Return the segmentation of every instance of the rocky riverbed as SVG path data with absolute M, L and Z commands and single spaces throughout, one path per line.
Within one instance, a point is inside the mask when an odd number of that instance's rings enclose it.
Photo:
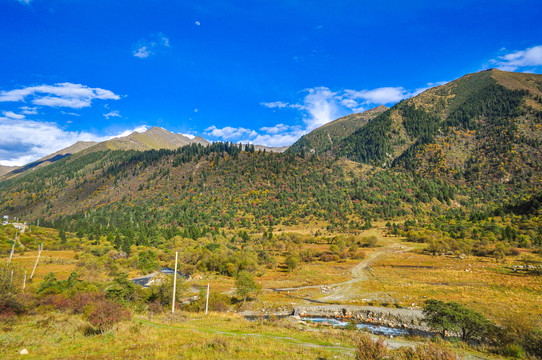
M 315 305 L 311 306 L 297 306 L 290 309 L 281 309 L 276 311 L 244 312 L 243 315 L 247 317 L 272 316 L 296 316 L 301 318 L 306 317 L 318 317 L 338 319 L 360 323 L 383 325 L 392 328 L 399 328 L 416 330 L 426 332 L 431 331 L 423 321 L 423 315 L 421 310 L 415 309 L 392 308 L 369 306 L 329 305 Z

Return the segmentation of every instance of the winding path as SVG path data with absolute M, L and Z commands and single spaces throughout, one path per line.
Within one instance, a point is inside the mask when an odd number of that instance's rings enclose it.
M 317 302 L 334 304 L 339 301 L 341 302 L 351 300 L 354 296 L 359 297 L 359 294 L 355 294 L 352 289 L 353 285 L 368 279 L 369 275 L 367 271 L 369 267 L 375 260 L 392 254 L 401 253 L 411 250 L 411 249 L 395 243 L 381 248 L 379 248 L 370 254 L 352 269 L 351 268 L 352 279 L 339 283 L 320 285 L 312 285 L 296 287 L 266 289 L 278 292 L 290 292 L 311 289 L 320 289 L 327 288 L 330 294 L 322 298 L 314 299 L 306 299 Z

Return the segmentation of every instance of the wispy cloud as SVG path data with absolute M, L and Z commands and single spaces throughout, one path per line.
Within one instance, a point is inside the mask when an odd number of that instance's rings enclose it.
M 66 82 L 52 85 L 47 85 L 31 86 L 23 88 L 0 92 L 0 102 L 25 102 L 29 100 L 32 104 L 42 106 L 57 107 L 82 108 L 91 106 L 92 100 L 96 99 L 105 100 L 117 100 L 121 97 L 111 91 L 99 88 L 93 88 L 83 85 Z
M 135 57 L 142 58 L 147 58 L 151 53 L 149 49 L 147 49 L 147 46 L 142 46 L 135 50 L 134 50 L 133 54 Z
M 258 134 L 253 130 L 241 127 L 233 127 L 227 126 L 223 128 L 218 128 L 214 125 L 204 130 L 206 134 L 224 140 L 232 140 L 237 139 L 244 136 L 252 137 Z
M 499 58 L 490 60 L 490 64 L 494 65 L 498 68 L 505 71 L 515 71 L 519 70 L 524 71 L 532 71 L 539 70 L 542 66 L 542 44 L 537 46 L 531 47 L 523 50 L 511 52 L 498 57 Z
M 5 116 L 0 117 L 0 133 L 10 135 L 0 137 L 0 165 L 16 166 L 24 165 L 62 149 L 67 147 L 79 141 L 104 141 L 116 137 L 126 136 L 130 134 L 134 131 L 142 132 L 149 128 L 147 126 L 140 126 L 134 129 L 129 129 L 120 133 L 105 135 L 99 135 L 82 131 L 66 131 L 59 127 L 56 123 L 50 122 L 44 122 L 25 119 L 15 119 Z
M 38 112 L 36 107 L 33 107 L 24 106 L 20 107 L 21 113 L 27 115 L 36 115 Z
M 108 119 L 112 117 L 121 117 L 120 113 L 119 112 L 119 111 L 114 110 L 116 111 L 112 111 L 108 113 L 102 115 L 106 118 L 107 119 Z
M 270 108 L 276 108 L 280 109 L 285 108 L 304 109 L 303 105 L 297 104 L 291 104 L 287 102 L 281 101 L 277 101 L 273 102 L 261 102 L 260 104 L 263 106 Z
M 122 132 L 116 135 L 109 136 L 103 137 L 106 140 L 110 140 L 108 139 L 123 137 L 131 135 L 134 132 L 142 133 L 148 130 L 150 127 L 146 125 L 142 125 L 133 129 L 129 129 Z M 100 140 L 103 141 L 105 140 Z
M 155 54 L 160 51 L 167 48 L 171 47 L 169 38 L 165 35 L 161 33 L 156 34 L 152 34 L 148 37 L 143 39 L 138 40 L 134 50 L 132 51 L 133 56 L 143 59 Z
M 25 116 L 21 114 L 17 114 L 11 111 L 2 111 L 2 114 L 6 117 L 12 119 L 18 119 L 16 120 L 24 119 L 25 117 Z
M 17 0 L 18 2 L 26 5 L 28 5 L 34 0 Z
M 200 26 L 201 25 L 200 21 L 195 21 L 195 25 L 198 26 Z
M 193 139 L 197 136 L 192 134 L 186 133 L 177 133 L 179 134 L 186 137 L 190 139 Z
M 81 115 L 73 112 L 69 112 L 61 111 L 62 114 L 68 115 L 75 116 L 79 117 Z
M 381 104 L 385 104 L 394 103 L 399 101 L 410 96 L 411 93 L 402 87 L 382 87 L 377 89 L 356 91 L 357 90 L 345 90 L 343 95 L 343 99 L 354 101 L 361 100 L 361 104 L 356 105 L 356 108 L 358 105 Z

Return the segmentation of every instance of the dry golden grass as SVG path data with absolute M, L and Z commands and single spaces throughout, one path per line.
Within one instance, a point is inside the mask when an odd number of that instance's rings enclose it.
M 43 250 L 34 275 L 34 281 L 41 281 L 45 275 L 51 272 L 54 272 L 58 279 L 64 279 L 68 277 L 70 273 L 76 269 L 75 258 L 77 252 L 71 251 L 49 251 Z M 28 276 L 30 276 L 38 255 L 38 251 L 27 251 L 24 253 L 15 253 L 12 259 L 13 263 L 19 266 L 22 271 L 26 270 Z
M 497 263 L 493 259 L 474 257 L 462 259 L 456 257 L 440 256 L 432 256 L 410 252 L 396 254 L 391 258 L 383 258 L 376 261 L 372 266 L 371 278 L 360 286 L 359 292 L 372 294 L 379 293 L 388 294 L 402 304 L 421 306 L 425 300 L 429 298 L 447 301 L 456 301 L 470 308 L 478 310 L 495 319 L 500 319 L 505 312 L 516 313 L 540 314 L 540 304 L 542 304 L 542 282 L 539 277 L 513 273 L 505 269 L 505 264 Z

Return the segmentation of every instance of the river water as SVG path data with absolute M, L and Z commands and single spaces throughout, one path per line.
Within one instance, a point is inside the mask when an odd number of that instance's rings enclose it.
M 388 336 L 403 336 L 408 335 L 412 332 L 409 329 L 395 328 L 379 325 L 360 323 L 356 324 L 357 329 L 368 331 L 374 334 Z M 332 318 L 314 317 L 303 317 L 302 320 L 311 322 L 330 325 L 338 327 L 346 327 L 349 323 L 349 322 L 336 319 Z

